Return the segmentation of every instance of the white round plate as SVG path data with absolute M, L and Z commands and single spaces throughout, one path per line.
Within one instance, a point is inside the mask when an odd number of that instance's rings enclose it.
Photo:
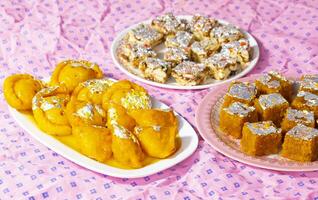
M 171 156 L 165 159 L 162 159 L 156 162 L 141 168 L 137 169 L 122 169 L 110 166 L 103 163 L 98 162 L 83 155 L 64 144 L 59 141 L 53 137 L 45 133 L 38 128 L 35 123 L 34 120 L 25 114 L 19 112 L 15 109 L 9 106 L 9 110 L 11 114 L 21 127 L 27 131 L 30 135 L 43 144 L 52 150 L 56 152 L 71 161 L 81 166 L 96 172 L 114 177 L 125 178 L 138 178 L 143 177 L 154 174 L 169 168 L 179 163 L 187 158 L 193 154 L 196 149 L 198 145 L 198 136 L 193 128 L 183 117 L 176 113 L 179 123 L 179 136 L 181 140 L 181 145 L 177 152 L 176 152 Z M 158 108 L 165 109 L 169 108 L 167 105 L 153 98 L 152 99 L 152 103 L 154 108 Z
M 237 79 L 242 77 L 252 70 L 256 65 L 259 59 L 260 55 L 259 47 L 254 37 L 245 30 L 240 29 L 242 33 L 243 33 L 250 44 L 251 50 L 251 59 L 249 64 L 244 70 L 228 79 L 224 80 L 215 80 L 209 77 L 203 84 L 194 86 L 186 86 L 178 85 L 175 80 L 171 76 L 165 84 L 152 81 L 144 78 L 137 74 L 140 74 L 139 70 L 134 70 L 134 74 L 126 67 L 121 64 L 117 56 L 116 52 L 119 45 L 121 41 L 128 32 L 136 27 L 141 24 L 150 24 L 152 20 L 146 20 L 131 26 L 119 33 L 112 43 L 111 52 L 112 58 L 115 63 L 120 70 L 130 77 L 141 82 L 154 86 L 164 88 L 170 89 L 189 90 L 205 89 L 214 86 L 227 82 Z M 164 49 L 164 45 L 162 44 L 155 47 L 155 51 L 159 54 L 159 58 L 162 54 Z M 181 16 L 176 16 L 180 19 L 184 19 L 189 20 L 193 17 L 189 15 L 183 15 Z M 217 19 L 220 23 L 225 25 L 229 25 L 230 23 L 226 21 Z

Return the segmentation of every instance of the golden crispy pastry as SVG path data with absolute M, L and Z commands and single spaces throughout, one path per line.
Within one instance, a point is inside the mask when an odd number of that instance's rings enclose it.
M 17 74 L 9 76 L 5 79 L 3 88 L 4 96 L 9 105 L 14 108 L 20 110 L 31 110 L 32 108 L 32 99 L 37 92 L 41 89 L 42 89 L 43 85 L 40 81 L 33 78 L 33 76 L 25 74 Z
M 32 103 L 32 108 L 35 120 L 37 123 L 40 129 L 49 134 L 61 136 L 62 135 L 70 135 L 72 131 L 71 127 L 68 121 L 65 111 L 67 102 L 68 102 L 70 97 L 67 90 L 65 86 L 50 86 L 52 87 L 44 88 L 37 93 L 34 97 Z
M 138 139 L 141 145 L 143 150 L 150 156 L 158 158 L 165 158 L 169 156 L 175 152 L 177 148 L 176 145 L 176 137 L 178 130 L 178 122 L 175 116 L 172 111 L 154 110 L 150 109 L 148 110 L 135 110 L 131 112 L 131 116 L 132 115 L 136 121 L 141 122 L 135 127 L 134 132 Z
M 138 85 L 127 80 L 123 80 L 115 83 L 107 90 L 103 96 L 102 106 L 106 111 L 108 108 L 109 102 L 113 102 L 117 104 L 121 105 L 129 111 L 135 109 L 146 109 L 151 108 L 151 100 L 146 90 L 142 87 Z
M 97 64 L 82 60 L 76 61 L 78 60 L 69 60 L 61 62 L 56 66 L 51 78 L 50 85 L 52 85 L 65 84 L 65 85 L 69 91 L 73 91 L 73 90 L 78 84 L 87 80 L 97 78 L 101 78 L 103 74 L 101 70 Z
M 111 143 L 112 137 L 110 130 L 105 127 L 92 125 L 91 126 L 87 125 L 87 126 L 83 125 L 85 126 L 73 126 L 73 135 L 75 135 L 78 139 L 78 143 L 80 152 L 85 155 L 98 161 L 103 162 L 110 158 L 112 155 Z
M 138 168 L 142 166 L 142 162 L 144 158 L 144 155 L 141 148 L 138 140 L 136 136 L 132 132 L 135 126 L 135 120 L 128 115 L 123 107 L 117 104 L 111 103 L 109 104 L 108 115 L 107 126 L 111 129 L 112 135 L 112 148 L 113 156 L 116 160 L 125 165 L 134 168 Z
M 102 104 L 102 97 L 104 93 L 114 82 L 112 80 L 105 78 L 101 79 L 94 79 L 88 80 L 79 84 L 74 90 L 72 94 L 76 100 L 81 101 L 87 102 L 91 102 L 95 104 Z

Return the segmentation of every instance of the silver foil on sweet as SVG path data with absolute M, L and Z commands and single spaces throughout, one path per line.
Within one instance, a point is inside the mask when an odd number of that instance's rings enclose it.
M 278 93 L 271 93 L 273 94 L 260 95 L 259 99 L 258 100 L 260 105 L 263 110 L 265 110 L 269 108 L 273 108 L 273 107 L 285 104 L 288 104 L 287 100 L 280 94 Z
M 304 125 L 300 124 L 298 124 L 286 133 L 286 135 L 293 137 L 298 139 L 305 140 L 309 141 L 317 137 L 318 135 L 318 130 L 314 128 L 308 127 Z

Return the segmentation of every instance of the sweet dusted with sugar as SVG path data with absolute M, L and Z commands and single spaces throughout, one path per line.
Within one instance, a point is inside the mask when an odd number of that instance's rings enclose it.
M 187 23 L 186 25 L 185 21 L 177 19 L 172 13 L 166 13 L 165 15 L 159 16 L 152 20 L 151 25 L 152 27 L 163 34 L 167 35 L 168 34 L 174 34 L 179 31 L 183 31 L 186 30 Z
M 312 93 L 304 91 L 299 91 L 296 96 L 292 102 L 291 106 L 294 108 L 301 110 L 306 110 L 313 111 L 316 119 L 318 116 L 318 95 L 316 95 Z
M 318 131 L 317 129 L 300 124 L 299 124 L 293 128 L 286 133 L 282 149 L 281 155 L 292 160 L 300 161 L 303 162 L 314 161 L 317 159 L 318 151 Z
M 154 18 L 149 25 L 145 24 L 139 24 L 125 35 L 119 42 L 116 49 L 117 60 L 130 72 L 142 78 L 156 82 L 162 83 L 193 86 L 200 84 L 207 84 L 211 83 L 215 80 L 223 80 L 242 72 L 249 63 L 250 57 L 250 49 L 249 42 L 239 30 L 231 26 L 227 26 L 221 25 L 218 21 L 207 16 L 195 15 L 190 19 L 180 16 L 174 16 L 171 12 Z M 149 61 L 155 61 L 159 64 L 159 59 L 170 62 L 173 68 L 187 61 L 204 64 L 209 69 L 209 73 L 201 77 L 203 81 L 196 79 L 199 81 L 185 81 L 177 77 L 179 81 L 175 81 L 169 71 L 165 72 L 167 68 L 157 67 L 163 65 L 153 65 L 155 69 L 149 67 L 147 72 L 142 70 Z M 187 76 L 196 77 L 197 70 L 193 70 L 194 74 L 187 74 Z M 209 36 L 212 30 L 216 30 L 212 37 Z M 151 73 L 159 73 L 159 76 Z
M 274 71 L 271 71 L 263 75 L 255 81 L 256 86 L 259 91 L 261 94 L 280 93 L 283 95 L 286 100 L 290 101 L 291 99 L 293 89 L 293 85 L 292 81 L 288 80 L 280 74 Z
M 198 62 L 202 62 L 206 59 L 211 55 L 215 53 L 220 47 L 219 43 L 214 39 L 204 39 L 200 41 L 195 41 L 191 46 L 191 56 L 194 61 Z
M 190 61 L 184 61 L 172 69 L 172 75 L 180 85 L 197 85 L 201 83 L 206 79 L 207 75 L 207 70 L 205 66 L 203 64 L 197 63 Z
M 220 113 L 220 129 L 225 133 L 232 136 L 237 139 L 241 138 L 242 134 L 242 129 L 245 122 L 256 122 L 258 118 L 257 113 L 255 108 L 239 102 L 235 102 L 231 104 L 227 108 L 223 108 Z
M 314 74 L 312 75 L 303 75 L 299 83 L 300 83 L 300 91 L 304 91 L 312 93 L 318 95 L 318 74 Z
M 303 124 L 309 127 L 315 127 L 315 122 L 314 113 L 311 111 L 304 110 L 300 110 L 289 108 L 288 108 L 286 112 L 282 121 L 281 126 L 283 133 L 285 133 L 291 129 L 298 124 Z
M 235 59 L 237 63 L 239 63 L 244 66 L 249 62 L 250 58 L 249 52 L 250 48 L 249 43 L 247 39 L 241 38 L 243 39 L 241 39 L 237 41 L 233 41 L 222 45 L 221 54 L 226 55 L 224 56 L 230 57 Z
M 212 29 L 214 27 L 218 25 L 218 23 L 216 20 L 209 18 L 205 16 L 199 15 L 194 15 L 190 23 L 190 28 L 196 39 L 197 40 L 201 40 L 206 37 L 209 37 L 210 32 Z
M 268 120 L 272 121 L 279 127 L 283 117 L 286 110 L 289 106 L 288 102 L 281 94 L 277 93 L 271 93 L 273 94 L 260 95 L 258 99 L 255 99 L 255 103 L 254 105 L 259 115 L 259 119 L 263 121 L 267 121 Z
M 257 95 L 257 90 L 254 84 L 246 82 L 233 81 L 229 87 L 228 91 L 225 95 L 224 98 L 223 107 L 228 107 L 232 102 L 236 102 L 236 101 L 249 105 L 253 105 L 253 102 Z
M 164 36 L 162 36 L 164 35 L 151 27 L 151 26 L 143 24 L 141 24 L 129 32 L 126 36 L 125 40 L 126 40 L 129 42 L 134 44 L 135 43 L 148 47 L 153 47 L 162 42 Z
M 169 35 L 166 37 L 165 46 L 168 47 L 174 47 L 187 48 L 191 45 L 194 40 L 192 33 L 190 33 L 185 31 L 182 31 L 178 32 L 174 35 Z
M 209 69 L 211 75 L 214 79 L 219 80 L 227 79 L 230 75 L 233 72 L 237 71 L 239 67 L 236 62 L 236 59 L 228 56 L 222 52 L 221 53 L 217 53 L 210 57 L 205 60 L 204 63 Z
M 164 53 L 164 60 L 172 63 L 176 65 L 179 64 L 184 61 L 189 60 L 190 56 L 190 51 L 185 50 L 184 48 L 174 47 L 168 47 Z
M 157 55 L 157 53 L 155 52 L 150 48 L 143 46 L 139 44 L 133 44 L 125 42 L 123 42 L 120 46 L 117 51 L 118 57 L 120 61 L 121 62 L 126 65 L 129 65 L 138 68 L 140 63 L 141 62 L 147 58 L 150 57 L 156 57 Z
M 242 151 L 249 155 L 256 156 L 260 156 L 278 153 L 282 140 L 282 136 L 281 129 L 276 127 L 274 123 L 271 121 L 261 121 L 263 122 L 259 122 L 249 123 L 250 122 L 245 123 L 243 127 L 241 143 L 240 143 Z
M 224 43 L 231 42 L 237 40 L 238 40 L 244 36 L 238 28 L 234 26 L 230 25 L 220 25 L 222 26 L 218 26 L 212 29 L 210 33 L 210 37 L 213 38 L 217 39 L 219 43 Z
M 160 83 L 165 83 L 170 75 L 172 66 L 173 66 L 171 62 L 165 61 L 161 59 L 155 58 L 147 58 L 142 62 L 140 63 L 139 68 L 143 73 L 144 77 L 145 77 L 150 80 L 153 80 Z

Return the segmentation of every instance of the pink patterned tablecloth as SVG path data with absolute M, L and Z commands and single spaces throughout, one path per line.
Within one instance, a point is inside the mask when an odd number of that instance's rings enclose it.
M 179 14 L 192 14 L 199 13 L 227 20 L 247 30 L 257 38 L 261 48 L 261 60 L 252 74 L 274 69 L 284 73 L 300 74 L 305 73 L 318 73 L 318 0 L 304 1 L 292 0 L 288 1 L 270 0 L 263 1 L 253 0 L 178 1 L 158 0 L 154 1 L 140 0 L 125 1 L 89 0 L 74 1 L 70 0 L 0 0 L 0 83 L 10 74 L 21 72 L 33 74 L 40 78 L 49 76 L 58 61 L 70 58 L 79 58 L 91 60 L 100 64 L 107 76 L 117 78 L 127 78 L 113 64 L 110 54 L 110 46 L 117 33 L 132 24 L 169 11 Z M 218 153 L 202 140 L 197 151 L 187 160 L 170 169 L 148 177 L 137 179 L 118 179 L 92 172 L 65 159 L 38 142 L 20 128 L 10 115 L 3 97 L 3 92 L 1 87 L 0 94 L 0 199 L 160 199 L 314 199 L 318 199 L 318 172 L 298 173 L 288 173 L 265 170 L 251 167 L 228 158 Z M 209 91 L 172 91 L 146 86 L 152 95 L 171 106 L 193 123 L 195 110 L 200 100 Z

